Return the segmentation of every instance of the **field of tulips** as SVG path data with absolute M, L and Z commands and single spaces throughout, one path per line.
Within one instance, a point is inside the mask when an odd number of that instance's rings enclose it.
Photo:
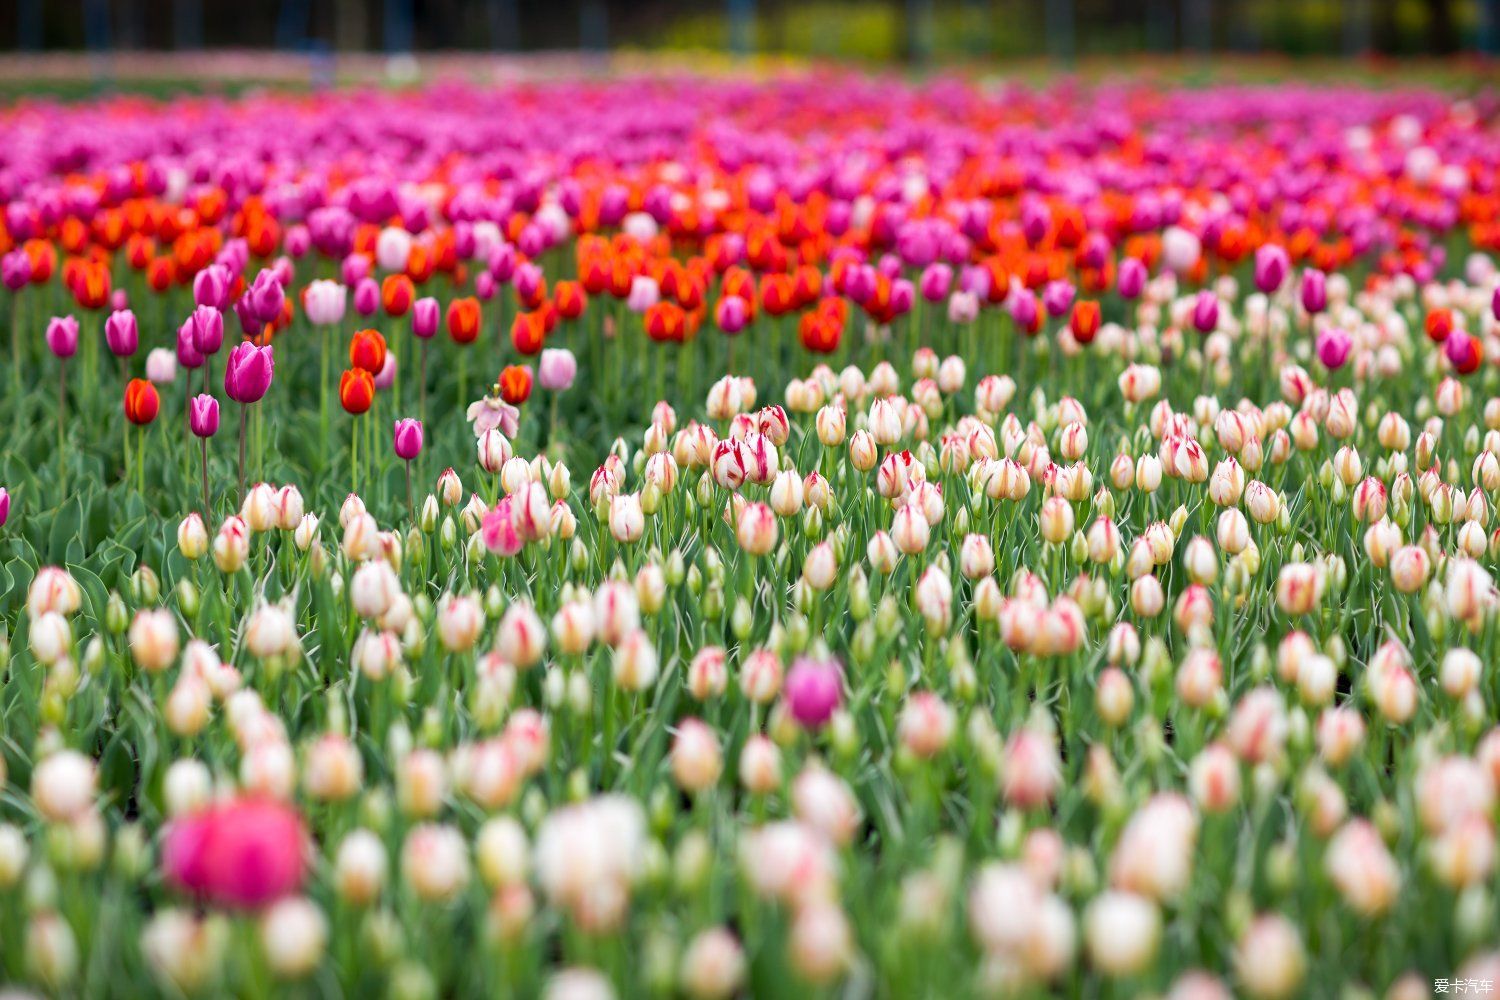
M 0 111 L 0 417 L 0 979 L 24 993 L 72 996 L 772 996 L 1389 997 L 1492 993 L 1499 978 L 1500 515 L 1500 97 L 1392 87 L 1057 85 L 1034 89 L 814 74 L 776 79 L 650 78 L 72 103 L 21 102 Z

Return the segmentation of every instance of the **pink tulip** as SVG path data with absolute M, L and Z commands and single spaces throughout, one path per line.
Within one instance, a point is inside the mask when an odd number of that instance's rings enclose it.
M 274 371 L 274 354 L 271 345 L 259 346 L 246 342 L 238 345 L 231 351 L 226 368 L 224 382 L 225 391 L 229 398 L 243 404 L 257 403 L 265 396 L 272 382 Z
M 827 722 L 841 701 L 842 685 L 839 667 L 835 661 L 802 657 L 795 661 L 786 676 L 784 692 L 787 705 L 792 717 L 805 728 L 817 729 Z
M 267 799 L 249 798 L 223 803 L 168 825 L 162 851 L 162 870 L 168 882 L 215 905 L 246 909 L 259 908 L 300 890 L 306 873 L 307 837 L 301 817 L 286 805 Z
M 421 421 L 413 418 L 395 420 L 393 434 L 393 445 L 396 455 L 405 461 L 410 461 L 416 458 L 423 448 L 423 426 Z
M 137 319 L 133 313 L 127 309 L 113 312 L 105 323 L 105 337 L 107 345 L 112 353 L 119 357 L 129 357 L 136 352 L 139 340 Z
M 542 350 L 538 370 L 538 382 L 541 388 L 553 391 L 564 391 L 572 386 L 577 372 L 577 362 L 573 352 L 564 348 Z
M 78 321 L 70 315 L 65 317 L 55 317 L 50 321 L 46 330 L 45 338 L 49 348 L 54 355 L 61 359 L 71 358 L 77 352 L 79 333 Z

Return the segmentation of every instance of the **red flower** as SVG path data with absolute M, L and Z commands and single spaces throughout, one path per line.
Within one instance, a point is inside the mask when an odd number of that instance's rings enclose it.
M 502 399 L 509 404 L 518 406 L 527 400 L 531 392 L 533 380 L 532 370 L 529 366 L 509 365 L 502 371 L 498 382 Z
M 341 404 L 348 414 L 356 415 L 367 412 L 373 404 L 375 392 L 374 378 L 370 372 L 362 368 L 354 368 L 345 371 L 341 376 L 339 388 L 339 396 Z
M 130 380 L 126 387 L 124 397 L 124 412 L 130 422 L 139 426 L 147 425 L 154 421 L 158 414 L 160 406 L 160 400 L 156 387 L 147 380 L 137 378 Z
M 474 342 L 479 334 L 482 316 L 480 304 L 477 298 L 467 297 L 453 300 L 449 305 L 447 313 L 447 325 L 450 336 L 455 343 L 466 344 Z
M 355 332 L 350 345 L 350 363 L 354 368 L 363 370 L 374 376 L 381 372 L 385 363 L 387 352 L 387 345 L 383 336 L 375 329 L 366 329 Z
M 538 312 L 519 312 L 513 320 L 511 334 L 513 345 L 520 354 L 528 356 L 535 355 L 541 351 L 545 335 L 545 326 L 544 317 Z
M 1101 323 L 1101 310 L 1098 302 L 1090 300 L 1079 300 L 1074 305 L 1071 318 L 1071 328 L 1074 338 L 1081 344 L 1089 344 L 1094 340 Z

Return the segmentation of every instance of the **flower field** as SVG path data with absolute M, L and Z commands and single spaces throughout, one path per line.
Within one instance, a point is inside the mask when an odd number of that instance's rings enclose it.
M 0 411 L 9 430 L 0 465 L 0 979 L 27 993 L 70 996 L 749 996 L 1414 997 L 1493 990 L 1500 977 L 1500 672 L 1500 515 L 1500 99 L 1405 87 L 1054 84 L 1034 88 L 820 74 L 759 79 L 663 77 L 12 105 L 0 112 Z

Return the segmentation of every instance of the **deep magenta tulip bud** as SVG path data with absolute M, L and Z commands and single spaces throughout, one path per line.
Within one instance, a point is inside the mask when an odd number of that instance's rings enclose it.
M 424 297 L 413 303 L 412 316 L 412 333 L 419 338 L 429 339 L 436 335 L 439 328 L 441 316 L 441 310 L 437 299 L 433 297 Z
M 393 444 L 396 455 L 407 462 L 415 459 L 422 450 L 423 442 L 423 426 L 420 420 L 410 418 L 395 420 L 393 434 Z
M 795 661 L 786 677 L 784 694 L 788 708 L 793 718 L 805 728 L 817 729 L 826 723 L 840 703 L 842 690 L 840 671 L 836 661 L 803 657 Z
M 1324 367 L 1330 370 L 1335 370 L 1345 365 L 1352 348 L 1352 339 L 1346 331 L 1336 328 L 1330 328 L 1321 332 L 1316 339 L 1315 345 L 1317 356 Z
M 1217 328 L 1219 319 L 1219 300 L 1213 292 L 1205 289 L 1199 292 L 1195 300 L 1192 316 L 1192 320 L 1195 328 L 1198 332 L 1206 334 L 1212 332 Z
M 374 315 L 380 308 L 380 293 L 378 284 L 371 278 L 363 278 L 355 285 L 354 304 L 355 310 L 360 316 L 367 317 Z
M 32 267 L 29 255 L 23 249 L 16 249 L 4 255 L 0 260 L 0 277 L 7 288 L 13 292 L 20 290 L 30 281 L 32 274 Z
M 1492 313 L 1496 320 L 1500 322 L 1500 287 L 1497 287 L 1492 295 L 1491 308 Z
M 70 358 L 76 353 L 78 345 L 79 327 L 77 320 L 71 316 L 55 317 L 49 322 L 45 336 L 49 348 L 54 355 L 62 359 Z
M 111 352 L 120 357 L 129 357 L 136 352 L 139 340 L 138 325 L 135 315 L 129 309 L 113 312 L 105 322 L 105 340 Z
M 900 316 L 910 312 L 915 302 L 915 287 L 909 279 L 899 278 L 891 282 L 890 309 L 893 315 Z
M 11 505 L 11 497 L 6 488 L 0 486 L 0 527 L 3 527 L 8 519 Z
M 177 362 L 183 367 L 190 369 L 196 369 L 202 366 L 205 360 L 203 355 L 196 345 L 195 325 L 192 317 L 188 317 L 181 326 L 178 331 L 176 351 Z
M 214 436 L 218 430 L 220 417 L 218 400 L 213 396 L 205 393 L 195 396 L 189 403 L 189 421 L 191 432 L 202 439 Z
M 1073 301 L 1075 292 L 1073 285 L 1069 282 L 1059 280 L 1050 282 L 1043 289 L 1043 303 L 1049 316 L 1055 318 L 1061 316 L 1068 311 Z
M 1131 257 L 1126 257 L 1121 262 L 1118 269 L 1117 290 L 1121 297 L 1127 300 L 1133 300 L 1139 297 L 1143 292 L 1149 276 L 1146 266 L 1138 259 Z
M 920 280 L 920 293 L 927 302 L 938 302 L 946 299 L 952 284 L 953 272 L 951 267 L 943 263 L 933 263 L 924 270 Z
M 1304 309 L 1310 313 L 1319 313 L 1327 307 L 1326 278 L 1323 272 L 1315 269 L 1309 269 L 1304 272 L 1301 288 L 1301 299 Z
M 1256 251 L 1254 263 L 1254 280 L 1258 290 L 1266 294 L 1272 294 L 1281 287 L 1290 269 L 1290 262 L 1287 252 L 1277 244 L 1264 244 Z
M 716 322 L 725 334 L 737 334 L 745 328 L 749 320 L 749 311 L 747 303 L 737 295 L 732 295 L 721 298 L 716 308 Z
M 220 311 L 228 304 L 228 298 L 233 281 L 229 268 L 222 264 L 215 263 L 205 268 L 195 276 L 193 284 L 194 301 L 199 306 L 204 306 Z
M 285 301 L 285 290 L 275 271 L 271 269 L 264 269 L 259 273 L 247 294 L 250 300 L 252 310 L 262 323 L 271 323 L 279 318 Z
M 259 347 L 248 342 L 237 345 L 230 353 L 224 379 L 225 393 L 232 399 L 243 404 L 256 403 L 264 397 L 272 381 L 274 370 L 274 355 L 270 345 Z
M 192 328 L 194 345 L 200 355 L 207 357 L 215 354 L 221 349 L 224 336 L 224 328 L 223 315 L 216 308 L 209 306 L 198 306 L 189 319 Z

